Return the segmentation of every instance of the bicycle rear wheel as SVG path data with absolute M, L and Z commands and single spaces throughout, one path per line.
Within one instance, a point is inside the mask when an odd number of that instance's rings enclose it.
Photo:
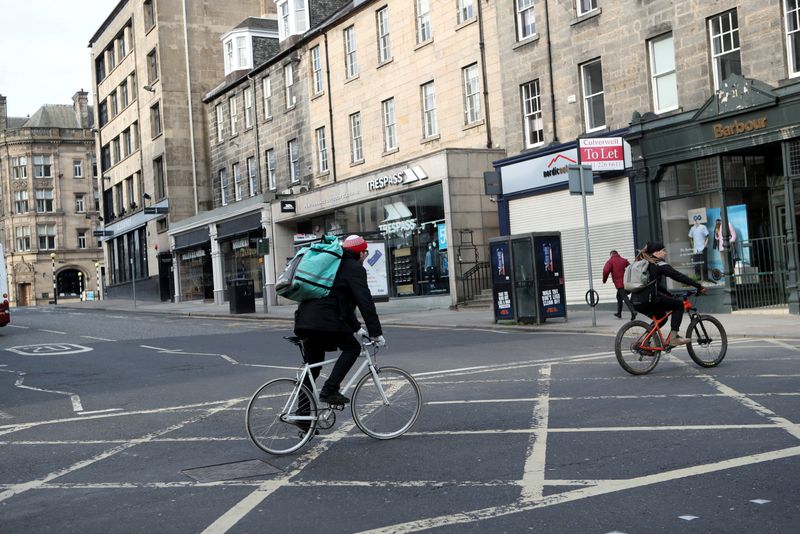
M 623 369 L 634 375 L 643 375 L 648 373 L 656 367 L 662 351 L 654 349 L 660 345 L 656 334 L 647 340 L 647 346 L 642 347 L 642 341 L 651 329 L 651 325 L 641 321 L 632 321 L 622 326 L 616 335 L 615 344 L 615 352 L 617 360 Z
M 317 424 L 317 405 L 312 393 L 302 384 L 296 397 L 292 397 L 298 382 L 294 379 L 284 378 L 270 381 L 257 390 L 248 404 L 246 415 L 246 428 L 251 441 L 260 449 L 271 454 L 280 455 L 292 453 L 302 447 L 314 434 Z M 298 420 L 289 418 L 298 416 L 309 418 Z
M 420 412 L 421 404 L 421 396 L 418 384 L 410 374 L 401 369 L 393 367 L 374 368 L 378 377 L 379 383 L 375 379 L 372 372 L 368 371 L 355 386 L 351 402 L 351 409 L 354 421 L 365 434 L 376 439 L 390 439 L 400 436 L 413 426 Z M 384 402 L 381 390 L 385 393 L 386 402 Z
M 686 337 L 688 341 L 687 350 L 693 361 L 701 367 L 710 368 L 719 365 L 725 357 L 727 349 L 727 335 L 720 321 L 713 316 L 701 315 L 691 321 L 686 333 Z

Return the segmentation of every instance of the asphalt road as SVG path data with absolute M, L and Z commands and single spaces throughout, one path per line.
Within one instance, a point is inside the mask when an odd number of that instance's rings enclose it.
M 246 440 L 244 406 L 255 388 L 271 378 L 293 375 L 299 359 L 295 348 L 280 338 L 289 334 L 286 323 L 68 311 L 50 308 L 16 310 L 12 325 L 0 330 L 0 532 L 406 532 L 422 530 L 445 532 L 651 533 L 656 532 L 796 532 L 800 517 L 800 340 L 733 340 L 722 366 L 709 370 L 697 368 L 682 349 L 662 360 L 651 375 L 630 377 L 615 363 L 610 336 L 394 327 L 387 329 L 388 346 L 378 362 L 406 368 L 418 378 L 425 402 L 415 428 L 399 439 L 378 442 L 360 433 L 346 410 L 336 423 L 293 456 L 270 457 Z

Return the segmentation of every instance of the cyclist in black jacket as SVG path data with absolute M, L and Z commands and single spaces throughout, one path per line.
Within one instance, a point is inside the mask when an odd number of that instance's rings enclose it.
M 687 340 L 678 335 L 684 312 L 683 301 L 673 296 L 666 288 L 666 277 L 670 278 L 684 284 L 697 288 L 701 293 L 705 293 L 705 289 L 702 285 L 675 269 L 665 261 L 667 252 L 662 242 L 647 243 L 637 256 L 636 260 L 646 259 L 648 263 L 649 283 L 647 288 L 631 294 L 631 301 L 637 311 L 651 316 L 664 314 L 671 311 L 671 331 L 667 341 L 671 348 L 687 344 Z
M 385 345 L 385 340 L 372 296 L 368 287 L 366 271 L 362 265 L 367 256 L 367 243 L 361 236 L 351 235 L 344 239 L 342 260 L 329 295 L 319 299 L 308 300 L 300 303 L 295 313 L 295 334 L 304 340 L 304 354 L 309 364 L 322 362 L 326 351 L 343 350 L 320 392 L 320 400 L 333 404 L 344 404 L 351 400 L 339 392 L 340 385 L 360 353 L 361 346 L 354 333 L 372 338 L 379 347 Z M 355 312 L 357 306 L 366 324 L 366 330 L 362 329 Z M 318 378 L 321 368 L 312 369 L 313 379 Z

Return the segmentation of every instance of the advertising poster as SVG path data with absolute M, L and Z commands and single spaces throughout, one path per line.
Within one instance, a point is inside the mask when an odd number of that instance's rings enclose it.
M 437 230 L 438 248 L 441 250 L 446 250 L 448 247 L 447 240 L 446 227 L 446 223 L 439 223 L 437 226 Z
M 491 245 L 491 257 L 492 279 L 495 284 L 500 283 L 510 283 L 511 268 L 510 261 L 510 249 L 508 243 L 495 243 Z
M 511 292 L 512 288 L 511 279 L 510 247 L 508 242 L 490 243 L 490 262 L 492 273 L 493 304 L 496 321 L 503 320 L 515 320 L 515 315 L 513 305 Z
M 749 240 L 749 235 L 746 204 L 740 204 L 727 207 L 727 215 L 729 223 L 732 229 L 731 235 L 736 235 L 735 240 L 729 244 L 734 259 L 743 261 L 746 264 L 750 264 L 750 253 L 749 249 L 743 249 L 742 243 Z M 710 272 L 713 269 L 723 270 L 722 260 L 719 249 L 719 241 L 716 237 L 715 233 L 717 220 L 721 218 L 721 209 L 717 207 L 706 209 L 708 224 L 709 235 L 708 258 L 708 268 Z
M 566 315 L 566 305 L 563 281 L 562 258 L 561 253 L 560 238 L 556 236 L 534 237 L 534 251 L 538 281 L 539 297 L 541 304 L 542 318 L 562 317 Z
M 387 270 L 386 246 L 384 241 L 368 241 L 368 255 L 363 264 L 367 274 L 367 282 L 371 293 L 374 298 L 384 297 L 388 298 L 389 292 Z

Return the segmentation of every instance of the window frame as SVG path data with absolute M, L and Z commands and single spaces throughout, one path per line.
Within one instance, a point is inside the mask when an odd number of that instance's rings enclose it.
M 429 41 L 433 38 L 430 17 L 430 0 L 415 0 L 415 16 L 416 42 L 418 46 Z
M 73 178 L 78 179 L 84 178 L 83 171 L 83 160 L 77 159 L 73 159 Z
M 54 193 L 52 188 L 40 188 L 34 190 L 35 206 L 35 213 L 54 213 Z
M 272 105 L 272 96 L 271 79 L 269 74 L 262 79 L 262 90 L 263 104 L 264 120 L 268 120 L 272 118 L 273 114 Z
M 230 123 L 231 137 L 238 135 L 238 105 L 235 93 L 233 96 L 229 97 L 228 102 L 229 111 L 230 119 Z
M 800 1 L 794 0 L 795 4 L 790 10 L 789 0 L 783 0 L 784 22 L 787 59 L 787 76 L 790 78 L 800 77 Z M 790 16 L 793 20 L 794 30 L 790 29 Z M 792 35 L 797 39 L 793 41 Z
M 243 91 L 244 107 L 244 115 L 245 129 L 250 129 L 253 125 L 253 92 L 251 87 L 245 87 Z
M 462 84 L 464 103 L 464 125 L 472 125 L 480 122 L 483 120 L 481 107 L 480 78 L 478 71 L 478 64 L 474 63 L 462 69 Z
M 57 246 L 56 223 L 40 223 L 35 226 L 37 226 L 38 250 L 56 250 Z
M 576 12 L 578 17 L 580 17 L 595 11 L 598 9 L 597 0 L 576 0 Z M 590 5 L 589 9 L 585 9 L 582 5 L 584 2 L 588 2 Z
M 26 188 L 26 190 L 14 191 L 14 214 L 24 214 L 30 212 L 29 196 L 29 192 Z
M 383 143 L 384 153 L 398 149 L 396 125 L 396 109 L 395 98 L 391 97 L 381 102 L 382 127 L 383 135 Z
M 721 77 L 722 59 L 735 54 L 738 58 L 739 70 L 739 74 L 741 74 L 741 43 L 739 37 L 739 25 L 737 8 L 707 18 L 707 23 L 709 42 L 709 51 L 711 59 L 711 64 L 713 87 L 714 91 L 718 91 L 723 80 Z M 724 31 L 724 17 L 727 17 L 730 25 L 730 31 Z M 719 20 L 719 25 L 720 33 L 715 36 L 714 31 L 714 22 Z M 720 49 L 719 53 L 715 52 L 715 38 L 719 38 Z M 728 35 L 730 39 L 731 48 L 724 51 L 724 47 Z M 733 26 L 733 16 L 736 16 L 736 27 Z
M 270 191 L 277 191 L 276 168 L 277 162 L 274 149 L 270 148 L 265 151 L 265 163 L 267 172 L 268 186 Z
M 438 120 L 436 108 L 436 98 L 434 80 L 421 85 L 421 92 L 423 127 L 423 139 L 427 139 L 435 137 L 439 135 L 438 124 Z M 430 87 L 430 94 L 427 93 Z M 432 102 L 432 106 L 428 105 Z
M 327 138 L 325 130 L 325 125 L 315 129 L 315 138 L 317 150 L 317 164 L 318 174 L 325 174 L 329 172 L 327 148 Z
M 223 168 L 218 171 L 220 191 L 221 195 L 220 198 L 221 206 L 227 206 L 228 204 L 227 187 L 229 186 L 227 173 L 227 169 Z
M 284 74 L 285 104 L 287 110 L 293 109 L 296 105 L 297 98 L 294 89 L 295 83 L 294 68 L 294 64 L 290 62 L 289 64 L 284 66 Z
M 16 156 L 11 158 L 11 163 L 12 179 L 27 179 L 27 156 Z
M 232 171 L 234 187 L 234 200 L 238 201 L 242 200 L 242 176 L 241 171 L 240 164 L 241 163 L 237 162 L 232 164 Z
M 216 121 L 217 139 L 218 143 L 224 141 L 224 134 L 223 130 L 224 124 L 224 117 L 223 104 L 218 102 L 215 107 Z
M 357 46 L 355 32 L 355 26 L 351 25 L 343 30 L 344 55 L 345 63 L 345 78 L 348 80 L 357 77 L 359 73 L 357 57 Z
M 299 147 L 297 138 L 287 141 L 287 150 L 291 184 L 294 185 L 299 184 L 301 180 L 301 176 L 299 162 Z
M 17 252 L 29 252 L 31 249 L 31 234 L 29 225 L 25 225 L 21 226 L 15 226 L 15 243 Z
M 314 96 L 322 94 L 324 90 L 322 74 L 322 64 L 321 58 L 320 45 L 316 45 L 311 50 L 312 85 L 312 92 Z
M 75 194 L 75 213 L 85 213 L 86 211 L 85 198 L 85 194 Z
M 475 14 L 474 4 L 473 0 L 457 0 L 457 24 L 462 24 L 474 18 Z
M 161 120 L 160 105 L 160 101 L 159 101 L 150 106 L 151 132 L 151 138 L 155 138 L 163 133 L 163 128 Z
M 580 65 L 581 94 L 583 103 L 584 121 L 585 132 L 588 133 L 602 130 L 606 127 L 607 119 L 605 113 L 604 92 L 604 82 L 602 78 L 602 58 L 597 58 Z M 586 84 L 587 80 L 587 68 L 599 63 L 600 71 L 600 79 L 602 90 L 596 93 L 587 94 L 587 88 Z M 602 100 L 603 120 L 603 125 L 590 125 L 590 120 L 593 120 L 593 115 L 589 112 L 590 99 L 593 103 L 598 98 Z
M 362 134 L 361 112 L 359 111 L 349 115 L 348 124 L 349 124 L 351 151 L 350 150 L 351 159 L 351 164 L 360 163 L 364 161 Z
M 544 132 L 543 113 L 541 103 L 541 86 L 540 81 L 538 78 L 520 85 L 520 95 L 523 119 L 524 141 L 525 148 L 532 148 L 540 146 L 544 144 Z M 534 137 L 539 138 L 535 142 Z M 540 128 L 536 129 L 537 124 Z
M 148 84 L 152 84 L 159 79 L 159 67 L 158 56 L 156 48 L 153 48 L 147 55 L 146 62 L 147 60 L 147 66 Z
M 42 155 L 33 155 L 34 178 L 52 178 L 52 160 L 50 155 Z M 38 159 L 39 163 L 36 163 Z
M 258 183 L 258 166 L 255 161 L 255 156 L 251 156 L 246 159 L 247 173 L 248 173 L 249 197 L 255 196 L 259 190 Z
M 679 98 L 677 86 L 677 72 L 675 58 L 674 37 L 671 33 L 667 33 L 660 36 L 648 40 L 648 49 L 650 73 L 651 92 L 653 100 L 653 108 L 655 113 L 659 114 L 675 110 L 679 108 Z M 668 39 L 672 42 L 672 70 L 668 69 L 661 72 L 656 72 L 656 66 L 655 45 Z M 661 107 L 659 95 L 659 81 L 671 76 L 674 82 L 675 104 L 672 106 Z
M 76 231 L 77 237 L 77 248 L 80 249 L 85 249 L 87 248 L 86 243 L 86 230 L 78 230 Z
M 144 22 L 145 32 L 149 32 L 156 25 L 156 21 L 155 0 L 143 0 L 143 18 Z
M 536 24 L 535 5 L 534 0 L 515 0 L 515 17 L 517 28 L 517 41 L 523 41 L 536 35 Z M 526 19 L 529 14 L 532 19 L 532 26 L 530 20 L 526 25 Z M 526 32 L 530 27 L 530 33 Z M 521 6 L 522 2 L 525 4 Z
M 378 63 L 382 64 L 392 60 L 391 43 L 391 31 L 389 13 L 389 6 L 384 6 L 376 11 L 376 29 L 377 37 Z

